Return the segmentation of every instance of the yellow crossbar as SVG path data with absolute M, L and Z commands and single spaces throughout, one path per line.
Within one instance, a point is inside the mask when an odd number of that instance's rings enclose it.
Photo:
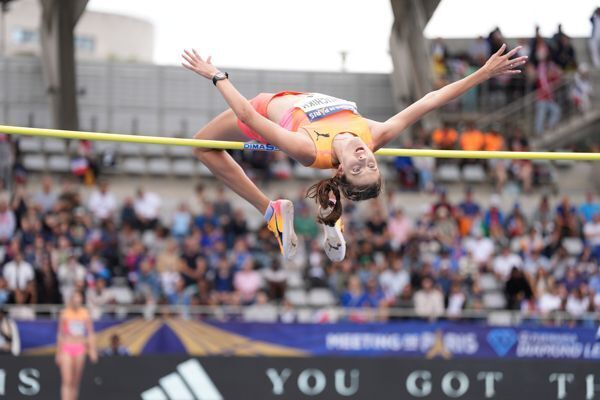
M 252 143 L 178 138 L 151 136 L 105 133 L 48 129 L 0 125 L 0 133 L 9 134 L 84 140 L 92 140 L 164 145 L 233 150 L 274 151 L 278 149 L 269 145 L 261 145 Z M 383 148 L 374 153 L 380 156 L 397 156 L 447 158 L 501 159 L 534 159 L 557 160 L 581 160 L 600 161 L 600 153 L 568 152 L 524 152 L 502 151 L 473 151 L 451 150 L 415 149 Z

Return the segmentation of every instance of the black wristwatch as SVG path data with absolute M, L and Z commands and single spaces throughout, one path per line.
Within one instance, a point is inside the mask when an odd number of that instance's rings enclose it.
M 229 76 L 227 72 L 224 72 L 218 71 L 212 78 L 213 83 L 216 87 L 217 81 L 228 79 Z

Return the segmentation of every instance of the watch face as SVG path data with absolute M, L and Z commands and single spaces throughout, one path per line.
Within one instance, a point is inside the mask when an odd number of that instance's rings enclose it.
M 226 77 L 225 73 L 221 72 L 220 72 L 216 74 L 214 78 L 217 80 L 221 80 L 226 78 Z

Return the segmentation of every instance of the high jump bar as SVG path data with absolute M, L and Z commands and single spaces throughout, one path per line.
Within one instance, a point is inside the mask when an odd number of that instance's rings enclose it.
M 21 135 L 82 140 L 121 142 L 148 144 L 231 150 L 270 151 L 279 151 L 275 146 L 248 142 L 237 142 L 164 137 L 108 133 L 61 130 L 0 125 L 0 133 L 15 135 Z M 412 149 L 390 148 L 382 148 L 374 154 L 381 156 L 395 156 L 449 158 L 496 159 L 524 159 L 600 161 L 600 153 L 572 152 L 525 152 L 503 151 L 476 151 L 454 150 Z

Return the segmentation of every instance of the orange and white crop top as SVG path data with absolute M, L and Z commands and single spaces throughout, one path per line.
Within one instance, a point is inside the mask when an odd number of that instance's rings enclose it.
M 90 316 L 86 308 L 81 308 L 77 311 L 70 309 L 65 309 L 62 313 L 62 318 L 61 333 L 65 335 L 79 337 L 86 337 L 87 331 L 86 324 L 90 317 Z
M 369 148 L 373 150 L 373 139 L 367 121 L 359 114 L 355 103 L 353 102 L 318 93 L 311 93 L 307 96 L 302 98 L 295 104 L 289 119 L 289 124 L 282 121 L 281 125 L 293 131 L 306 131 L 315 144 L 317 154 L 311 168 L 330 169 L 335 168 L 333 161 L 333 151 L 332 146 L 334 138 L 340 133 L 350 133 L 362 139 Z

